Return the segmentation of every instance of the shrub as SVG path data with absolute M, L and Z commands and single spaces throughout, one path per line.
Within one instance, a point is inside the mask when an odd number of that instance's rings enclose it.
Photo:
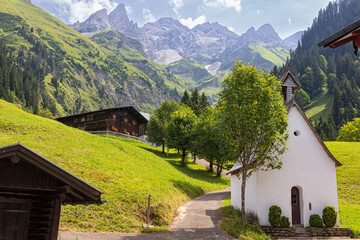
M 288 228 L 290 227 L 290 223 L 289 218 L 285 216 L 281 216 L 280 223 L 280 227 L 283 228 Z
M 310 216 L 310 218 L 309 223 L 311 227 L 317 227 L 319 228 L 323 226 L 323 223 L 321 218 L 320 215 L 316 214 L 314 214 Z
M 274 205 L 269 208 L 269 213 L 268 215 L 271 226 L 275 227 L 279 226 L 281 218 L 281 214 L 282 212 L 280 207 L 275 205 Z
M 336 223 L 337 217 L 337 213 L 334 207 L 332 206 L 326 206 L 323 210 L 323 217 L 322 215 L 323 221 L 326 227 L 333 227 Z

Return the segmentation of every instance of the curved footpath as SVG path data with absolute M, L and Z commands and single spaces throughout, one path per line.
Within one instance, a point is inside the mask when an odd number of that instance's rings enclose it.
M 109 240 L 142 239 L 158 240 L 167 239 L 182 239 L 186 240 L 193 239 L 216 239 L 225 240 L 234 238 L 224 233 L 219 227 L 220 213 L 218 209 L 221 206 L 222 200 L 226 195 L 230 193 L 230 187 L 224 190 L 208 193 L 189 202 L 182 206 L 178 210 L 178 215 L 171 227 L 172 231 L 164 233 L 144 234 L 134 234 L 112 233 L 84 233 L 60 232 L 58 240 Z

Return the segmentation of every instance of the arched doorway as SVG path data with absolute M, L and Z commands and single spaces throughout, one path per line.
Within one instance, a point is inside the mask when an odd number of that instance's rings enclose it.
M 294 225 L 301 224 L 300 206 L 300 192 L 298 188 L 296 187 L 292 187 L 291 192 L 291 198 L 292 216 L 292 224 Z

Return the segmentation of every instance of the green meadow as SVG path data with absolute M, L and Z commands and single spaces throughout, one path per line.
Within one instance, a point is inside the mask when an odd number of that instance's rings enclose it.
M 331 153 L 344 165 L 337 168 L 337 181 L 338 187 L 339 209 L 340 221 L 342 227 L 350 227 L 356 237 L 360 238 L 360 142 L 325 142 Z
M 0 146 L 12 144 L 19 141 L 26 146 L 103 191 L 102 200 L 107 200 L 108 204 L 97 206 L 64 206 L 62 210 L 60 230 L 90 231 L 95 232 L 103 231 L 114 232 L 138 232 L 145 221 L 148 195 L 151 194 L 152 203 L 151 208 L 151 221 L 157 231 L 166 230 L 174 216 L 176 209 L 191 199 L 210 191 L 226 188 L 229 184 L 229 180 L 224 178 L 218 179 L 214 174 L 207 172 L 204 167 L 191 163 L 186 167 L 180 167 L 180 155 L 172 152 L 169 157 L 162 154 L 160 148 L 154 148 L 142 143 L 115 137 L 92 135 L 83 131 L 68 127 L 56 121 L 44 118 L 24 112 L 14 105 L 0 99 Z

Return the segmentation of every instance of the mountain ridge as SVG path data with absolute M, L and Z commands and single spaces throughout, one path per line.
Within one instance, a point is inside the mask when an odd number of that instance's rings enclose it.
M 237 58 L 242 59 L 243 55 L 236 55 L 236 54 L 245 52 L 245 61 L 250 55 L 254 57 L 265 54 L 258 53 L 253 49 L 249 50 L 248 44 L 264 46 L 267 51 L 273 52 L 274 47 L 286 48 L 288 50 L 295 46 L 296 47 L 301 35 L 289 36 L 285 41 L 280 38 L 278 34 L 270 24 L 265 24 L 256 30 L 252 27 L 240 36 L 230 30 L 217 22 L 212 23 L 208 22 L 197 25 L 191 29 L 181 23 L 177 20 L 171 17 L 163 17 L 154 22 L 145 23 L 142 27 L 139 27 L 128 18 L 124 4 L 119 4 L 116 9 L 108 15 L 108 19 L 116 11 L 122 23 L 122 29 L 114 27 L 117 23 L 116 21 L 111 22 L 110 27 L 101 23 L 101 17 L 98 23 L 101 30 L 107 30 L 114 29 L 138 40 L 143 44 L 147 56 L 159 63 L 164 63 L 168 64 L 179 59 L 178 57 L 174 58 L 171 56 L 174 52 L 181 57 L 187 56 L 205 66 L 214 64 L 217 62 L 227 62 L 230 56 L 233 62 Z M 261 68 L 265 67 L 269 71 L 279 60 L 274 61 L 267 59 L 261 60 L 261 56 L 256 63 Z M 89 18 L 82 23 L 78 23 L 71 25 L 76 30 L 82 32 L 81 25 L 88 26 L 92 19 Z M 223 72 L 229 70 L 229 64 L 225 63 L 221 68 Z M 240 52 L 239 48 L 244 48 Z M 281 59 L 285 61 L 286 57 Z

